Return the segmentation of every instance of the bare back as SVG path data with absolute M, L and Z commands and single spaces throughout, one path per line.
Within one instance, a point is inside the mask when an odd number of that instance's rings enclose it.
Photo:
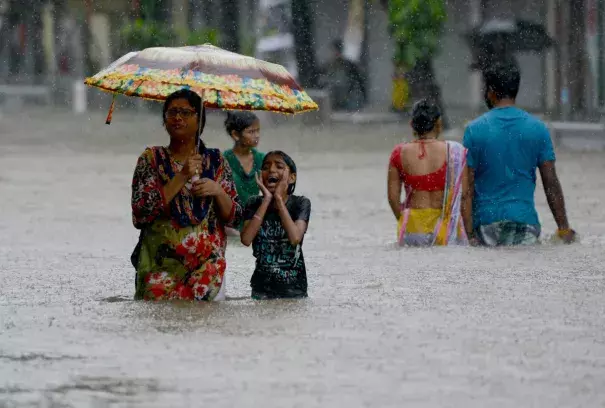
M 433 173 L 441 169 L 445 165 L 447 154 L 447 147 L 446 142 L 432 139 L 424 142 L 416 142 L 406 143 L 401 150 L 402 168 L 406 174 L 413 176 L 419 176 Z M 410 208 L 442 208 L 444 192 L 443 190 L 435 191 L 419 191 L 413 190 L 408 200 L 408 204 Z

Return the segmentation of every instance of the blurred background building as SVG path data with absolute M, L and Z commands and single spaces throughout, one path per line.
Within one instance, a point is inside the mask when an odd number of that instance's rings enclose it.
M 605 105 L 605 0 L 430 0 L 433 16 L 438 16 L 442 6 L 446 18 L 434 20 L 438 48 L 425 58 L 410 64 L 398 63 L 397 31 L 402 23 L 394 20 L 393 8 L 399 3 L 394 0 L 0 0 L 0 59 L 0 81 L 3 85 L 51 87 L 56 97 L 69 99 L 69 88 L 73 82 L 93 73 L 127 51 L 157 45 L 179 45 L 210 42 L 231 50 L 283 63 L 309 89 L 323 87 L 333 94 L 333 105 L 338 109 L 373 111 L 405 110 L 412 101 L 427 94 L 439 97 L 447 111 L 479 112 L 483 107 L 480 72 L 483 50 L 468 38 L 473 29 L 512 30 L 519 21 L 541 27 L 553 44 L 508 51 L 517 59 L 522 71 L 522 89 L 519 98 L 520 105 L 532 111 L 565 118 L 598 118 Z M 339 88 L 356 94 L 343 106 L 335 96 Z M 423 72 L 419 69 L 421 61 L 426 61 Z M 504 52 L 496 50 L 491 53 L 497 56 Z

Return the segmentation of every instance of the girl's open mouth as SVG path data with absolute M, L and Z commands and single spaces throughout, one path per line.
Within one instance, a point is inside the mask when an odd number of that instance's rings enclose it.
M 279 178 L 276 176 L 269 176 L 267 180 L 267 185 L 270 186 L 276 185 L 279 181 Z

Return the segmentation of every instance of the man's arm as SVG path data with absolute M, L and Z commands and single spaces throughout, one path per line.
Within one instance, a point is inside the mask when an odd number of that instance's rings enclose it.
M 466 156 L 466 165 L 464 178 L 466 178 L 466 188 L 463 188 L 462 205 L 461 211 L 466 231 L 471 245 L 478 245 L 477 237 L 474 236 L 472 215 L 473 209 L 473 203 L 475 192 L 475 169 L 477 164 L 476 153 L 473 147 L 471 126 L 466 126 L 463 138 L 463 146 L 467 149 Z
M 565 204 L 562 188 L 557 175 L 554 161 L 545 161 L 539 165 L 539 169 L 547 201 L 556 223 L 559 231 L 565 231 L 569 230 L 569 225 L 566 213 Z
M 557 234 L 565 243 L 572 243 L 575 239 L 575 232 L 569 228 L 569 224 L 567 218 L 563 193 L 556 171 L 555 164 L 555 156 L 554 147 L 548 129 L 544 125 L 542 136 L 542 145 L 538 155 L 537 162 L 544 188 L 547 201 L 558 228 Z

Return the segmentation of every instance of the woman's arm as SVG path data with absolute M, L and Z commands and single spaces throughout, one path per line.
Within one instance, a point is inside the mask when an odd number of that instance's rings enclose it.
M 233 222 L 234 217 L 240 207 L 237 195 L 233 196 L 219 183 L 207 178 L 202 178 L 204 179 L 193 181 L 192 192 L 195 196 L 202 197 L 213 197 L 218 214 L 218 216 L 223 222 L 228 224 Z M 239 211 L 241 214 L 241 209 Z
M 179 193 L 186 184 L 187 182 L 187 177 L 180 173 L 178 173 L 163 187 L 164 195 L 167 204 L 171 202 Z
M 235 204 L 234 203 L 231 196 L 225 191 L 222 188 L 219 193 L 216 197 L 216 201 L 215 202 L 217 206 L 219 216 L 222 221 L 226 223 L 230 223 L 232 216 L 232 211 Z
M 266 213 L 273 199 L 273 194 L 264 186 L 260 177 L 260 173 L 255 173 L 255 180 L 262 194 L 262 201 L 259 207 L 255 208 L 257 204 L 251 198 L 246 205 L 246 210 L 244 216 L 245 221 L 243 230 L 240 234 L 240 239 L 243 245 L 248 246 L 250 245 L 258 233 L 261 227 Z
M 289 242 L 294 246 L 297 246 L 302 240 L 306 231 L 307 227 L 307 222 L 303 220 L 297 220 L 295 223 L 292 219 L 285 203 L 281 196 L 275 195 L 275 204 L 277 208 L 282 224 L 287 234 Z
M 201 165 L 201 155 L 194 155 L 187 159 L 181 172 L 177 173 L 173 178 L 164 185 L 159 177 L 153 149 L 147 148 L 139 158 L 134 173 L 132 183 L 132 193 L 131 202 L 133 218 L 133 222 L 136 228 L 141 228 L 146 224 L 153 222 L 157 216 L 166 211 L 169 204 L 180 192 L 192 175 L 195 174 L 195 169 Z
M 177 176 L 164 186 L 160 180 L 154 162 L 152 149 L 147 148 L 138 159 L 134 172 L 132 182 L 131 203 L 133 223 L 136 229 L 141 229 L 146 225 L 152 223 L 158 216 L 166 211 L 168 205 L 171 201 L 175 197 L 186 182 L 181 177 Z
M 237 192 L 231 169 L 228 163 L 221 154 L 216 177 L 218 188 L 216 192 L 210 194 L 215 196 L 215 203 L 219 218 L 226 224 L 230 226 L 237 225 L 241 219 L 242 215 L 242 207 Z M 202 186 L 201 190 L 203 195 L 204 188 Z
M 474 234 L 472 216 L 472 203 L 474 192 L 474 170 L 465 165 L 462 177 L 462 182 L 461 213 L 463 220 L 465 229 L 468 237 L 472 238 Z
M 264 196 L 262 202 L 254 214 L 250 219 L 245 221 L 244 226 L 240 234 L 240 240 L 243 245 L 247 246 L 251 245 L 252 242 L 258 233 L 260 229 L 266 213 L 271 202 L 272 198 Z M 249 212 L 247 208 L 247 212 Z
M 387 184 L 387 191 L 388 201 L 393 214 L 398 221 L 401 214 L 401 196 L 402 184 L 400 178 L 398 169 L 392 164 L 390 164 L 388 169 Z
M 195 154 L 188 158 L 183 165 L 182 170 L 178 173 L 163 187 L 164 195 L 167 203 L 170 203 L 179 193 L 186 184 L 195 174 L 196 170 L 200 168 L 202 163 L 201 155 Z

